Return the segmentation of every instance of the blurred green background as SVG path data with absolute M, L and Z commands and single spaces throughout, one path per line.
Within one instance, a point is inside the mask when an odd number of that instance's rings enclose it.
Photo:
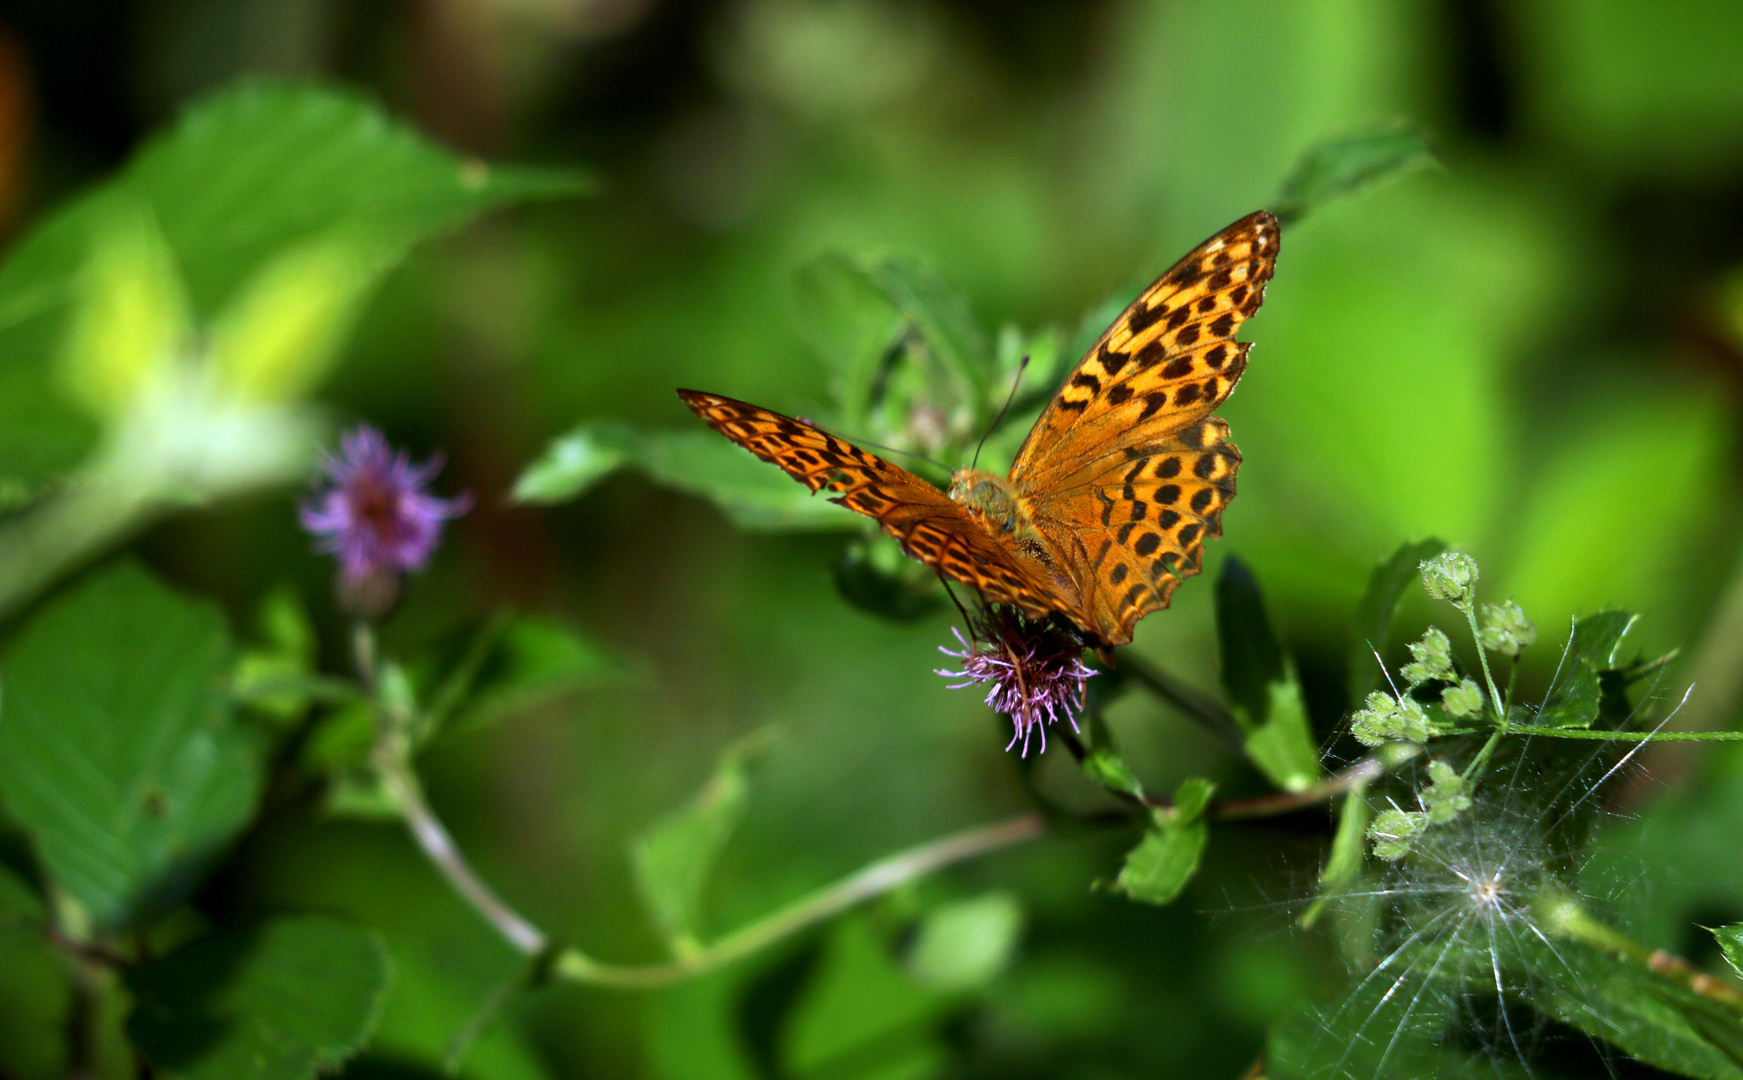
M 336 424 L 367 419 L 416 452 L 449 456 L 437 490 L 478 497 L 387 632 L 388 648 L 416 654 L 505 603 L 576 627 L 602 656 L 594 685 L 444 740 L 423 759 L 435 802 L 486 875 L 538 925 L 611 961 L 653 960 L 660 950 L 630 886 L 627 841 L 704 782 L 720 749 L 753 729 L 778 728 L 711 896 L 711 925 L 725 930 L 886 852 L 1030 806 L 1000 720 L 932 674 L 949 619 L 891 624 L 844 604 L 830 577 L 848 534 L 744 534 L 711 506 L 626 473 L 558 508 L 511 506 L 506 491 L 551 439 L 582 420 L 613 416 L 653 428 L 695 425 L 671 390 L 694 385 L 802 415 L 828 410 L 826 368 L 803 334 L 794 271 L 822 253 L 915 255 L 966 296 L 984 324 L 1072 328 L 1225 224 L 1266 203 L 1298 155 L 1325 138 L 1403 119 L 1428 133 L 1441 166 L 1336 203 L 1286 231 L 1246 379 L 1223 411 L 1247 460 L 1206 572 L 1140 628 L 1132 649 L 1207 690 L 1217 684 L 1209 576 L 1234 552 L 1257 574 L 1330 739 L 1343 689 L 1347 625 L 1370 566 L 1407 538 L 1435 533 L 1479 558 L 1486 598 L 1517 597 L 1542 631 L 1539 667 L 1552 666 L 1569 617 L 1611 604 L 1642 613 L 1643 650 L 1684 649 L 1701 678 L 1689 715 L 1713 726 L 1731 719 L 1740 523 L 1738 433 L 1743 360 L 1743 10 L 1729 0 L 1304 0 L 1288 3 L 707 0 L 132 0 L 20 0 L 0 7 L 0 231 L 13 237 L 80 187 L 107 176 L 190 100 L 247 75 L 292 75 L 349 84 L 457 152 L 493 161 L 586 168 L 600 193 L 507 211 L 416 253 L 375 294 L 318 395 Z M 1234 1077 L 1255 1058 L 1268 1023 L 1342 972 L 1327 948 L 1291 933 L 1289 904 L 1309 895 L 1328 819 L 1314 814 L 1215 832 L 1204 873 L 1177 905 L 1156 911 L 1087 887 L 1115 873 L 1126 836 L 1050 841 L 958 869 L 723 975 L 657 994 L 550 989 L 513 1006 L 465 1060 L 475 1077 Z M 447 1040 L 511 974 L 515 960 L 390 825 L 341 821 L 295 801 L 268 816 L 198 902 L 214 915 L 283 907 L 353 913 L 388 932 L 399 976 L 375 1048 L 345 1076 L 434 1076 Z M 292 484 L 155 523 L 135 544 L 153 568 L 250 625 L 270 590 L 291 584 L 316 614 L 330 664 L 342 655 L 327 566 L 296 527 Z M 987 893 L 1014 898 L 1024 927 L 1011 967 L 967 989 L 918 983 L 900 969 L 914 914 Z M 1251 770 L 1188 721 L 1134 695 L 1112 713 L 1129 759 L 1154 789 L 1207 773 L 1236 793 L 1262 790 Z M 1076 806 L 1096 802 L 1056 748 L 1036 767 L 1044 790 Z M 1699 890 L 1667 890 L 1710 923 L 1743 917 Z M 48 976 L 15 969 L 14 998 Z

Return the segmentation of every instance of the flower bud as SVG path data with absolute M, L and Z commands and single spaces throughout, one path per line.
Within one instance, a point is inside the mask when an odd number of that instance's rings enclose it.
M 1450 641 L 1445 633 L 1431 626 L 1420 641 L 1411 643 L 1409 647 L 1414 660 L 1401 668 L 1400 673 L 1411 687 L 1433 680 L 1453 681 L 1457 678 L 1451 662 Z
M 1472 801 L 1467 793 L 1468 782 L 1445 761 L 1437 759 L 1429 763 L 1430 785 L 1419 793 L 1418 798 L 1430 823 L 1441 824 L 1450 821 L 1472 806 Z
M 1362 709 L 1352 716 L 1352 735 L 1366 746 L 1377 746 L 1390 741 L 1400 741 L 1416 743 L 1426 742 L 1435 732 L 1423 707 L 1410 698 L 1394 698 L 1382 692 L 1374 692 L 1369 695 Z
M 1394 807 L 1380 812 L 1367 829 L 1367 837 L 1371 841 L 1373 854 L 1378 858 L 1389 861 L 1396 861 L 1408 853 L 1415 840 L 1429 824 L 1429 815 L 1421 812 L 1405 811 Z
M 1522 610 L 1516 602 L 1509 600 L 1501 604 L 1484 604 L 1479 639 L 1483 648 L 1511 657 L 1517 657 L 1524 647 L 1534 643 L 1536 636 L 1535 627 L 1526 619 Z
M 1483 695 L 1477 683 L 1468 677 L 1442 691 L 1441 698 L 1442 706 L 1449 715 L 1462 719 L 1474 719 L 1481 714 L 1484 702 Z
M 1462 552 L 1448 551 L 1419 564 L 1425 587 L 1431 596 L 1463 606 L 1470 603 L 1479 574 L 1475 560 Z

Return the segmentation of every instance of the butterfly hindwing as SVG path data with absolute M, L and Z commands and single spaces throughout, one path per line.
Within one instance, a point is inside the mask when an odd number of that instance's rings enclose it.
M 910 556 L 941 573 L 977 589 L 989 601 L 1011 603 L 1036 619 L 1076 605 L 1062 596 L 1044 568 L 1000 545 L 975 519 L 934 485 L 906 470 L 804 422 L 741 401 L 691 390 L 678 390 L 680 397 L 703 421 L 760 458 L 777 465 L 815 492 L 825 487 L 838 494 L 831 501 L 877 520 Z
M 1121 461 L 1081 485 L 1059 492 L 1036 507 L 1036 525 L 1058 545 L 1068 544 L 1080 553 L 1069 563 L 1082 596 L 1082 623 L 1107 644 L 1129 643 L 1135 623 L 1147 613 L 1167 606 L 1174 588 L 1185 578 L 1201 572 L 1203 543 L 1221 535 L 1221 513 L 1235 493 L 1235 475 L 1241 459 L 1221 418 L 1207 417 L 1158 443 L 1131 452 Z

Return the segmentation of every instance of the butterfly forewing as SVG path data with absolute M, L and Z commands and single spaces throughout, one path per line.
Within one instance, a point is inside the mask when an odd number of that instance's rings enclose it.
M 1079 363 L 1033 427 L 1010 472 L 1013 482 L 1037 492 L 1055 491 L 1061 482 L 1096 460 L 1181 429 L 1208 414 L 1227 397 L 1245 368 L 1248 345 L 1233 340 L 1240 325 L 1258 309 L 1279 248 L 1276 218 L 1262 210 L 1237 221 L 1200 245 L 1156 281 L 1121 314 Z
M 1227 424 L 1207 414 L 1227 397 L 1244 370 L 1249 345 L 1233 340 L 1240 325 L 1258 309 L 1278 251 L 1278 227 L 1272 215 L 1258 211 L 1223 230 L 1192 251 L 1133 302 L 1080 362 L 1030 433 L 1011 471 L 1012 484 L 1051 543 L 1074 554 L 1061 562 L 1073 575 L 1080 598 L 1079 623 L 1111 645 L 1124 644 L 1142 616 L 1167 604 L 1177 583 L 1201 569 L 1203 542 L 1221 533 L 1220 513 L 1234 494 L 1240 453 L 1228 439 Z
M 1010 603 L 1037 619 L 1077 608 L 1075 597 L 1063 595 L 1055 576 L 1025 556 L 1006 549 L 961 507 L 925 479 L 804 422 L 741 401 L 691 390 L 678 390 L 680 397 L 703 421 L 760 458 L 777 465 L 815 492 L 826 487 L 838 495 L 830 501 L 875 519 L 911 557 L 952 578 L 975 588 L 989 601 Z

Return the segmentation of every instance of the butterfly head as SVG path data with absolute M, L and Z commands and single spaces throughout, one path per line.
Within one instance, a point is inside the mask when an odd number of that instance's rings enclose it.
M 948 492 L 950 498 L 970 511 L 994 528 L 1008 534 L 1028 531 L 1028 516 L 1005 478 L 987 471 L 967 468 L 953 474 Z

